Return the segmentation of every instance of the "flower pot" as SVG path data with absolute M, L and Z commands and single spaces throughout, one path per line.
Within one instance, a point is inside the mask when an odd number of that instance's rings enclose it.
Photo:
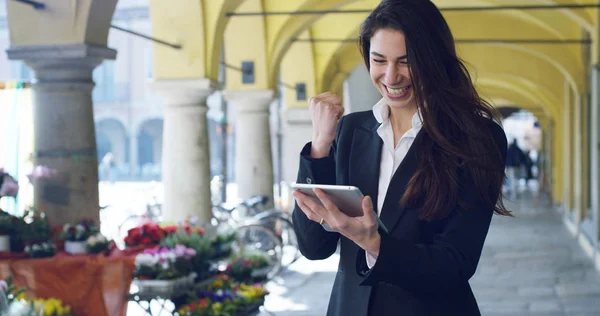
M 8 235 L 1 235 L 0 238 L 0 252 L 8 252 L 11 250 L 10 243 L 10 236 Z
M 64 246 L 65 252 L 66 252 L 70 254 L 83 254 L 87 253 L 86 241 L 66 241 Z

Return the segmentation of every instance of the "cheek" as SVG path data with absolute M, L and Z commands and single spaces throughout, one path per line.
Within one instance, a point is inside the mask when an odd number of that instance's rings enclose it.
M 382 77 L 385 75 L 385 70 L 379 69 L 382 67 L 371 66 L 369 72 L 371 80 L 375 83 Z

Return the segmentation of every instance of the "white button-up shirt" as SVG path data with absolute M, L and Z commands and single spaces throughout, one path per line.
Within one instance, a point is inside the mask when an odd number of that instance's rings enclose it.
M 377 132 L 383 142 L 380 165 L 380 169 L 378 186 L 377 209 L 377 214 L 380 215 L 390 182 L 392 177 L 407 154 L 410 148 L 422 126 L 422 120 L 419 112 L 415 113 L 412 119 L 412 128 L 402 135 L 397 144 L 394 144 L 394 135 L 391 123 L 389 119 L 390 109 L 383 98 L 373 108 L 373 113 L 377 121 L 381 124 L 377 130 Z M 366 252 L 366 261 L 369 268 L 373 267 L 377 258 Z

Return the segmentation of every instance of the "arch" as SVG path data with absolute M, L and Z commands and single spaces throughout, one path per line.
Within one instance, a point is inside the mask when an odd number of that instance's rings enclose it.
M 477 14 L 469 13 L 471 18 L 476 17 L 482 18 L 491 14 L 527 23 L 531 27 L 547 34 L 549 38 L 579 38 L 581 29 L 574 28 L 573 23 L 591 32 L 593 20 L 589 14 L 581 13 L 582 10 L 573 10 L 565 9 L 563 10 L 527 11 L 508 11 Z M 321 16 L 292 15 L 281 25 L 280 30 L 277 34 L 275 41 L 270 47 L 269 55 L 271 61 L 269 78 L 277 78 L 282 57 L 290 47 L 292 40 L 308 28 L 313 33 L 325 30 L 330 38 L 335 38 L 335 32 L 341 24 L 347 31 L 349 25 L 358 25 L 365 15 L 354 14 L 359 22 L 351 23 L 343 23 L 349 15 L 341 16 L 337 15 Z M 343 6 L 343 9 L 353 9 L 358 8 L 363 9 L 376 6 L 379 1 L 375 1 L 354 3 L 354 1 L 323 1 L 318 8 L 312 0 L 307 0 L 297 7 L 301 9 L 320 9 L 326 6 L 330 9 L 335 9 Z M 491 31 L 504 29 L 491 27 L 478 30 L 481 28 L 472 28 L 472 23 L 465 23 L 459 12 L 447 12 L 446 17 L 450 20 L 458 18 L 461 24 L 482 34 Z M 506 5 L 498 0 L 493 2 L 475 1 L 474 5 Z M 540 4 L 555 4 L 567 2 L 576 3 L 572 1 L 554 1 L 540 0 L 532 2 Z M 438 5 L 446 7 L 465 5 L 461 2 L 450 3 L 435 1 Z M 333 44 L 313 44 L 317 55 L 328 50 L 321 51 L 322 46 Z M 578 89 L 582 89 L 579 83 L 580 78 L 575 78 L 573 82 L 578 82 Z M 318 80 L 321 72 L 318 68 L 316 72 Z M 508 33 L 508 38 L 514 37 L 514 33 Z M 484 23 L 480 25 L 495 25 L 492 23 Z M 523 34 L 522 30 L 515 34 Z M 570 72 L 573 78 L 575 72 Z M 322 84 L 317 81 L 317 87 Z M 331 22 L 322 22 L 327 19 Z M 354 29 L 351 33 L 355 35 Z M 325 61 L 325 65 L 330 64 Z M 313 37 L 317 37 L 314 33 Z
M 97 152 L 99 161 L 109 152 L 113 155 L 115 163 L 120 166 L 125 164 L 129 161 L 128 140 L 129 136 L 125 127 L 119 120 L 113 119 L 104 119 L 96 122 L 96 125 Z
M 99 120 L 95 123 L 96 143 L 99 167 L 99 173 L 100 179 L 113 181 L 121 175 L 128 174 L 130 157 L 129 144 L 130 139 L 125 125 L 119 120 L 114 118 L 108 118 Z
M 140 123 L 135 136 L 137 139 L 137 160 L 139 172 L 140 175 L 145 178 L 151 178 L 160 177 L 161 173 L 163 134 L 163 119 L 158 118 L 154 119 L 148 119 Z

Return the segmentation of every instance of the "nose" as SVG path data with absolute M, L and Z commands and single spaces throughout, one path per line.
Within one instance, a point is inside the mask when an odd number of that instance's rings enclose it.
M 388 85 L 392 85 L 400 81 L 399 78 L 399 72 L 396 65 L 393 63 L 389 63 L 386 69 L 385 76 L 384 75 L 385 84 Z

